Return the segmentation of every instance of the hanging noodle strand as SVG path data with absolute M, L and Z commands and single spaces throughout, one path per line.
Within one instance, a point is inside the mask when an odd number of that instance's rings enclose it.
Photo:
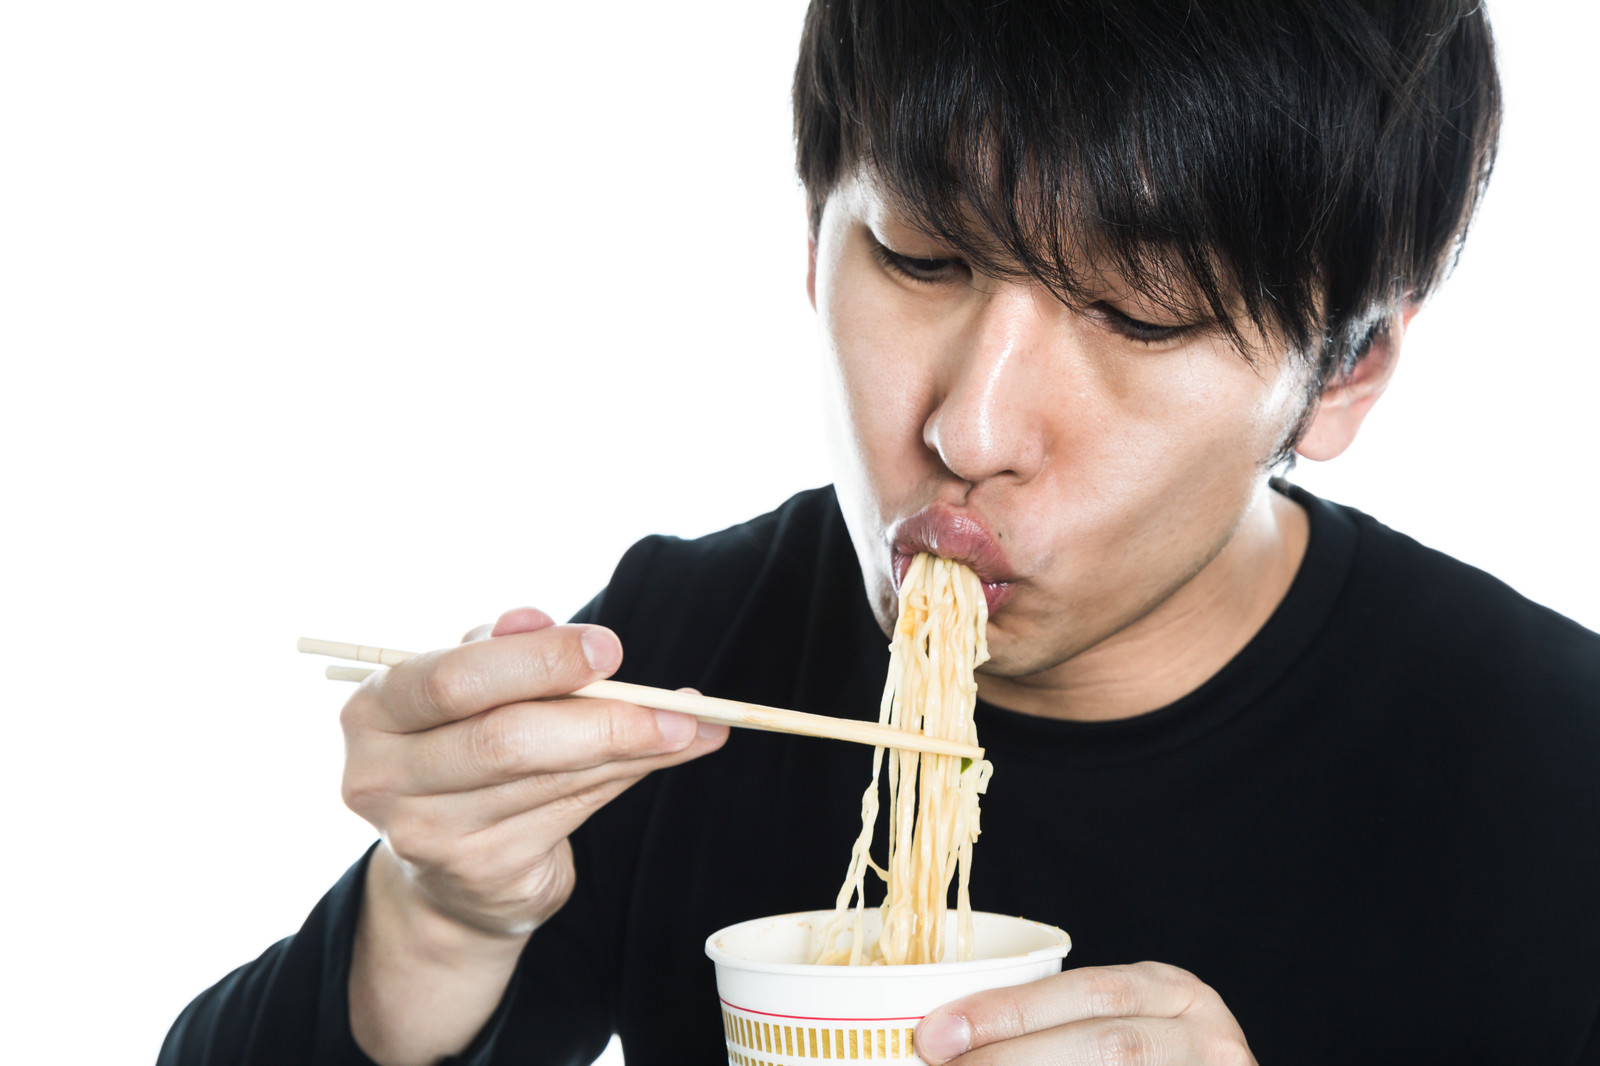
M 836 900 L 835 913 L 820 935 L 819 964 L 894 964 L 936 962 L 946 959 L 945 928 L 950 883 L 956 880 L 956 959 L 971 958 L 972 924 L 968 891 L 972 845 L 979 835 L 979 796 L 986 788 L 993 767 L 987 762 L 902 751 L 888 753 L 889 834 L 887 862 L 881 867 L 869 855 L 879 808 L 879 784 L 886 753 L 881 747 L 873 753 L 873 776 L 861 800 L 862 827 L 852 849 L 848 873 Z M 914 558 L 901 585 L 899 616 L 891 644 L 888 675 L 880 707 L 880 722 L 899 728 L 977 744 L 973 712 L 976 700 L 975 668 L 988 658 L 986 639 L 987 608 L 980 580 L 964 565 L 923 553 Z M 865 929 L 865 882 L 869 871 L 886 883 L 881 936 L 868 944 Z

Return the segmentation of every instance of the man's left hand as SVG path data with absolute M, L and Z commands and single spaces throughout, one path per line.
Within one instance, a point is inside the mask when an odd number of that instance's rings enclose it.
M 933 1066 L 956 1060 L 962 1066 L 1056 1062 L 1060 1063 L 1165 1066 L 1255 1066 L 1256 1062 L 1232 1013 L 1213 989 L 1182 968 L 1147 961 L 1136 965 L 1078 968 L 1032 983 L 973 994 L 930 1012 L 916 1029 L 916 1049 Z

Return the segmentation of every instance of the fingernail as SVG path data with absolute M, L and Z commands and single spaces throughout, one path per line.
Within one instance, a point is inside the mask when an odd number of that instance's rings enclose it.
M 942 1063 L 967 1051 L 971 1041 L 971 1032 L 967 1020 L 959 1014 L 945 1014 L 925 1020 L 916 1029 L 916 1047 L 923 1058 L 933 1063 Z
M 656 709 L 655 713 L 658 730 L 670 749 L 680 748 L 688 744 L 696 735 L 697 721 L 688 715 Z
M 611 631 L 598 627 L 586 628 L 581 637 L 581 643 L 586 660 L 593 669 L 609 674 L 620 663 L 621 655 L 620 643 Z

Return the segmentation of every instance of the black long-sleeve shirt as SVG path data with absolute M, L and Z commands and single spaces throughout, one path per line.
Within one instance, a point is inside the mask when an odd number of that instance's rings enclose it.
M 1263 1064 L 1600 1064 L 1600 637 L 1360 514 L 1291 490 L 1312 516 L 1308 554 L 1285 600 L 1249 645 L 1206 684 L 1168 707 L 1131 719 L 1097 723 L 1046 720 L 980 704 L 976 722 L 996 772 L 984 803 L 971 887 L 974 906 L 1062 925 L 1075 940 L 1067 966 L 1156 960 L 1189 968 L 1223 996 Z M 617 1032 L 630 1065 L 726 1062 L 711 966 L 701 948 L 709 932 L 749 917 L 830 906 L 846 867 L 871 753 L 855 745 L 736 730 L 723 752 L 650 777 L 592 818 L 573 838 L 579 885 L 571 902 L 532 938 L 502 1005 L 462 1064 L 589 1062 Z M 752 522 L 696 541 L 648 538 L 627 553 L 606 591 L 581 614 L 619 632 L 627 655 L 619 678 L 832 714 L 874 717 L 888 658 L 831 490 L 815 490 Z M 359 862 L 316 908 L 303 929 L 198 998 L 173 1027 L 161 1063 L 366 1063 L 349 1034 L 346 983 L 365 864 Z

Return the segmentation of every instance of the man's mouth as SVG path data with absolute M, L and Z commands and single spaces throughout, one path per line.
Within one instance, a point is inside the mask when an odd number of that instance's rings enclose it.
M 892 554 L 893 577 L 896 590 L 900 589 L 913 557 L 921 551 L 964 564 L 977 575 L 982 585 L 990 616 L 1007 602 L 1015 590 L 1015 577 L 997 540 L 980 519 L 969 512 L 933 505 L 893 525 L 889 531 Z

